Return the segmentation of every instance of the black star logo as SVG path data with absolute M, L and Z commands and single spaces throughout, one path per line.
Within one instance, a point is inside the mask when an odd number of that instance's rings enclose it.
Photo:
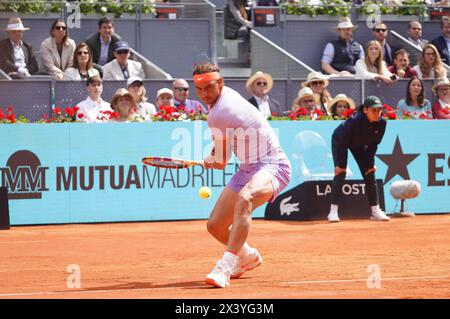
M 404 154 L 400 142 L 399 137 L 397 136 L 392 154 L 381 154 L 376 156 L 388 166 L 388 168 L 384 182 L 384 184 L 388 183 L 391 179 L 397 175 L 401 176 L 404 180 L 409 180 L 410 178 L 407 167 L 411 162 L 417 158 L 421 154 Z

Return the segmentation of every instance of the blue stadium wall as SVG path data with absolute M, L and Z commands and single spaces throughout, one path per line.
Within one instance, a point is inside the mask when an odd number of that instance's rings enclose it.
M 142 165 L 141 158 L 150 155 L 175 156 L 200 160 L 210 149 L 211 145 L 209 130 L 204 122 L 160 122 L 155 123 L 65 124 L 32 124 L 0 125 L 0 184 L 9 188 L 9 201 L 11 225 L 101 222 L 170 220 L 200 219 L 207 218 L 221 191 L 237 168 L 237 164 L 231 163 L 225 171 L 204 171 L 200 166 L 179 171 L 153 168 Z M 393 181 L 410 178 L 420 182 L 422 191 L 419 197 L 408 201 L 408 209 L 421 214 L 450 212 L 450 121 L 437 121 L 404 120 L 400 121 L 389 121 L 386 134 L 378 150 L 384 161 L 376 158 L 377 177 L 383 179 L 387 212 L 393 211 L 397 203 L 389 194 L 389 188 Z M 300 170 L 300 160 L 314 175 L 327 174 L 333 171 L 330 147 L 331 134 L 339 121 L 272 121 L 271 123 L 292 163 L 293 177 L 286 190 L 293 188 L 305 179 Z M 199 188 L 205 185 L 212 189 L 212 197 L 208 200 L 201 200 L 197 194 Z M 349 153 L 349 166 L 355 179 L 361 179 L 356 163 Z M 255 212 L 255 217 L 263 217 L 265 205 Z

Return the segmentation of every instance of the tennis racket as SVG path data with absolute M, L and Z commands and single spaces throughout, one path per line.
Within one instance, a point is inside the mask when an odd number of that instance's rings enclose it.
M 196 165 L 202 166 L 204 165 L 203 161 L 196 161 L 177 159 L 161 157 L 146 157 L 142 159 L 142 162 L 147 165 L 164 168 L 175 169 L 180 169 L 190 167 Z

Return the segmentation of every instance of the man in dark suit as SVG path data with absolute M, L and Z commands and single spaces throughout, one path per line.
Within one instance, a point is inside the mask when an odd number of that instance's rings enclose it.
M 7 32 L 8 38 L 0 41 L 0 68 L 6 73 L 13 78 L 21 78 L 21 79 L 29 77 L 38 71 L 38 65 L 33 53 L 31 45 L 22 41 L 23 37 L 23 32 L 30 29 L 24 27 L 20 18 L 9 18 L 7 29 L 3 29 Z
M 262 114 L 266 117 L 268 117 L 275 113 L 279 116 L 283 111 L 281 108 L 280 103 L 276 100 L 268 96 L 268 94 L 271 90 L 273 86 L 273 80 L 270 74 L 265 73 L 258 71 L 247 80 L 246 84 L 246 88 L 251 97 L 248 101 L 261 111 Z
M 442 62 L 447 63 L 445 64 L 450 65 L 450 54 L 449 50 L 450 38 L 450 17 L 446 16 L 443 16 L 441 21 L 441 25 L 442 35 L 441 35 L 434 39 L 430 42 L 432 44 L 438 49 Z
M 396 50 L 396 48 L 391 46 L 387 41 L 388 29 L 387 25 L 385 23 L 381 22 L 380 21 L 373 29 L 373 35 L 375 39 L 379 42 L 382 48 L 383 58 L 386 63 L 388 67 L 394 64 L 394 54 Z
M 98 32 L 91 35 L 85 41 L 89 47 L 92 53 L 94 63 L 102 66 L 111 61 L 115 59 L 113 52 L 117 42 L 121 40 L 120 36 L 114 33 L 114 22 L 112 18 L 104 17 L 99 20 L 98 25 Z

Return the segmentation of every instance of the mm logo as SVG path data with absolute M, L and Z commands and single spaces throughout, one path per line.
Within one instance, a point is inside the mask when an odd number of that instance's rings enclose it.
M 0 185 L 8 188 L 9 195 L 8 199 L 42 199 L 42 191 L 46 191 L 50 190 L 46 186 L 46 172 L 50 167 L 42 167 L 39 159 L 33 152 L 26 150 L 20 150 L 11 155 L 6 164 L 6 167 L 0 167 Z

